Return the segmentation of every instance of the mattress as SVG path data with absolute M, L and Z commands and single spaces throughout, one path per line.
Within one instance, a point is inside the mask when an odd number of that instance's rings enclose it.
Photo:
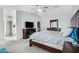
M 45 45 L 51 47 L 59 50 L 63 50 L 63 45 L 61 45 L 53 43 L 43 41 L 39 40 L 35 40 L 33 39 L 32 41 Z
M 62 34 L 56 31 L 40 31 L 42 32 L 37 32 L 32 34 L 30 37 L 31 40 L 32 38 L 32 41 L 43 44 L 44 45 L 51 46 L 49 47 L 55 48 L 61 50 L 63 49 L 64 42 L 64 38 Z
M 43 44 L 44 45 L 54 48 L 61 50 L 63 50 L 64 42 L 62 43 L 62 41 L 60 41 L 61 44 L 57 43 L 59 44 L 55 44 L 54 42 L 48 42 L 35 39 L 32 39 L 32 41 Z M 74 40 L 70 37 L 64 37 L 64 39 L 63 40 L 68 42 L 72 42 L 74 45 Z

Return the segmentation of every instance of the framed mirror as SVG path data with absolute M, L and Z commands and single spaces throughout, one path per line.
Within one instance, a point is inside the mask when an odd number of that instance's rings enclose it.
M 55 20 L 50 20 L 50 28 L 58 28 L 58 19 L 53 19 Z

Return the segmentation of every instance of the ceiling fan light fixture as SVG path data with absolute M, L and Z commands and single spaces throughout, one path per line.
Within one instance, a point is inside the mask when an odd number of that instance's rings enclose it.
M 41 9 L 37 9 L 38 12 L 42 12 L 42 10 Z

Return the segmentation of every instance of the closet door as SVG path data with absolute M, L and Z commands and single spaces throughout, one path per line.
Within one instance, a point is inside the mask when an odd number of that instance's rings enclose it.
M 71 22 L 71 27 L 76 27 L 76 23 L 74 19 L 72 19 Z
M 71 27 L 78 27 L 79 29 L 79 9 L 72 18 L 71 21 Z
M 78 27 L 79 29 L 79 19 L 77 19 L 72 21 L 71 22 L 71 26 L 74 27 Z
M 37 23 L 37 30 L 38 32 L 42 30 L 41 29 L 40 25 L 41 25 L 39 21 Z
M 79 14 L 77 14 L 75 22 L 77 28 L 78 27 L 79 29 Z

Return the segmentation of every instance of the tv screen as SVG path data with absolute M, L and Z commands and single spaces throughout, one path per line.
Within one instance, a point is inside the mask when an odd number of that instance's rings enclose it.
M 33 28 L 34 26 L 33 22 L 25 22 L 25 27 L 28 28 Z

